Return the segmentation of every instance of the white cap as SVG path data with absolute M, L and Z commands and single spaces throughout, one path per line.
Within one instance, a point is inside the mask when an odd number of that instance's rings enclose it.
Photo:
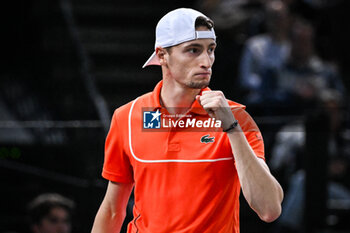
M 155 49 L 160 46 L 160 47 L 165 48 L 180 44 L 189 41 L 197 39 L 206 39 L 208 38 L 216 40 L 216 36 L 213 27 L 208 31 L 195 31 L 195 21 L 199 16 L 203 16 L 205 18 L 209 18 L 201 13 L 195 10 L 187 8 L 179 8 L 168 13 L 160 19 L 156 27 L 156 36 Z M 146 62 L 143 67 L 150 65 L 160 65 L 158 57 L 156 56 L 156 52 L 154 51 L 150 58 Z

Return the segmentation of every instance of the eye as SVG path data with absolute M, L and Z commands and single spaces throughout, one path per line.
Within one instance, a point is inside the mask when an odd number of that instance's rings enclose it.
M 191 48 L 188 50 L 190 53 L 194 53 L 193 54 L 198 52 L 199 50 L 196 48 Z
M 215 51 L 215 47 L 212 47 L 207 50 L 211 53 L 213 53 Z

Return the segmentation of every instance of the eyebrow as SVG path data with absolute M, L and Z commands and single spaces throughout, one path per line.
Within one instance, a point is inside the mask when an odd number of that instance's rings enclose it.
M 198 43 L 192 43 L 190 44 L 185 46 L 185 48 L 192 47 L 204 47 L 202 44 Z M 209 48 L 211 46 L 216 46 L 216 44 L 217 43 L 213 42 L 209 44 Z

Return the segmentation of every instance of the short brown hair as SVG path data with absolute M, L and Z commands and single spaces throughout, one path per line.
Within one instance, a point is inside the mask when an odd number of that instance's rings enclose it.
M 197 17 L 197 18 L 195 22 L 195 28 L 197 28 L 201 26 L 204 26 L 208 28 L 209 30 L 213 28 L 214 27 L 214 23 L 211 19 L 201 16 Z
M 56 193 L 45 193 L 38 196 L 27 205 L 28 211 L 30 224 L 40 224 L 40 223 L 45 216 L 46 216 L 50 213 L 51 209 L 58 207 L 63 208 L 71 215 L 75 207 L 75 205 L 74 201 Z

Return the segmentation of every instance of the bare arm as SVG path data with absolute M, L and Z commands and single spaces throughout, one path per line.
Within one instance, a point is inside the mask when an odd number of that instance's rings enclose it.
M 237 170 L 243 193 L 243 194 L 251 208 L 255 211 L 262 220 L 267 222 L 271 222 L 278 218 L 281 213 L 281 204 L 283 197 L 283 190 L 275 178 L 271 174 L 264 160 L 257 157 L 254 153 L 240 127 L 239 126 L 227 134 L 229 138 L 234 155 Z M 202 93 L 202 96 L 196 98 L 211 116 L 222 121 L 222 126 L 225 130 L 235 121 L 234 117 L 222 92 L 218 91 L 207 91 Z
M 254 153 L 246 139 L 244 134 L 238 125 L 238 128 L 228 134 L 234 154 L 238 174 L 242 189 L 243 194 L 250 206 L 258 215 L 263 221 L 272 222 L 280 216 L 281 212 L 281 204 L 283 197 L 283 190 L 275 178 L 271 174 L 268 167 L 263 159 L 257 157 Z
M 126 213 L 126 208 L 128 201 L 133 186 L 130 182 L 130 184 L 116 183 L 110 181 L 107 188 L 106 194 L 97 213 L 93 226 L 91 233 L 103 233 L 120 232 L 121 227 L 123 223 Z

